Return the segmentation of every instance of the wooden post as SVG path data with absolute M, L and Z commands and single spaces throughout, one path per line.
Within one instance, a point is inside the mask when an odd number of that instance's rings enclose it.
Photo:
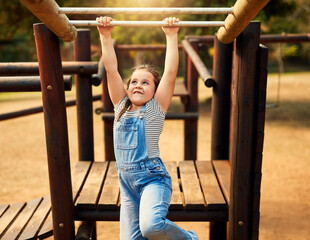
M 222 44 L 215 36 L 214 45 L 213 77 L 216 84 L 213 87 L 212 103 L 211 114 L 212 123 L 211 130 L 211 160 L 227 160 L 229 155 L 229 131 L 230 109 L 230 94 L 231 82 L 232 60 L 232 54 L 233 44 Z
M 252 22 L 237 38 L 234 44 L 235 50 L 233 57 L 232 87 L 231 96 L 232 103 L 231 108 L 230 148 L 229 158 L 231 165 L 231 182 L 230 195 L 229 218 L 229 240 L 244 240 L 251 239 L 252 227 L 252 220 L 251 216 L 253 208 L 253 195 L 252 197 L 254 172 L 252 170 L 254 167 L 256 136 L 257 127 L 256 124 L 256 104 L 259 75 L 257 68 L 258 51 L 260 35 L 260 22 Z
M 113 138 L 113 119 L 103 119 L 104 129 L 104 134 L 105 154 L 105 160 L 110 161 L 115 161 L 114 147 Z M 107 80 L 107 75 L 105 70 L 104 72 L 102 82 L 102 104 L 103 112 L 114 112 L 114 107 L 111 100 L 109 96 Z
M 53 231 L 55 240 L 63 240 L 74 239 L 74 222 L 72 189 L 70 167 L 68 136 L 64 89 L 63 77 L 59 44 L 58 38 L 43 24 L 34 24 L 34 30 L 39 67 L 41 83 L 44 112 L 45 127 L 47 152 L 50 188 L 53 222 Z
M 253 200 L 252 219 L 252 240 L 258 240 L 259 233 L 260 211 L 260 198 L 261 180 L 262 158 L 264 135 L 265 120 L 266 100 L 267 76 L 268 72 L 267 68 L 268 62 L 268 48 L 261 45 L 259 49 L 259 59 L 258 66 L 260 71 L 259 74 L 258 98 L 256 106 L 257 110 L 257 114 L 255 118 L 257 123 L 256 141 L 255 145 L 256 155 L 255 153 L 254 175 L 252 187 Z
M 81 73 L 75 75 L 76 93 L 77 113 L 78 135 L 78 141 L 79 161 L 83 160 L 94 161 L 94 148 L 93 125 L 93 116 L 92 95 L 91 74 L 85 74 Z M 74 61 L 91 61 L 90 42 L 90 30 L 86 29 L 79 29 L 78 32 L 77 37 L 74 42 Z
M 211 160 L 227 160 L 229 155 L 229 131 L 230 109 L 230 96 L 231 80 L 232 58 L 232 54 L 233 44 L 222 44 L 215 35 L 214 42 L 214 49 L 213 72 L 213 77 L 215 84 L 213 87 L 211 115 Z M 226 239 L 226 235 L 227 231 L 226 222 L 210 222 L 210 240 L 215 240 Z
M 79 161 L 94 161 L 94 152 L 93 119 L 92 89 L 91 78 L 91 74 L 84 74 L 80 73 L 75 75 L 76 93 L 77 116 L 78 134 L 78 141 Z M 91 54 L 90 47 L 91 43 L 90 38 L 90 29 L 79 29 L 77 33 L 77 37 L 74 41 L 74 61 L 91 61 Z M 96 222 L 88 221 L 82 223 L 82 226 L 92 226 L 92 232 L 96 226 Z
M 186 101 L 185 108 L 185 112 L 198 112 L 198 73 L 193 63 L 187 54 L 187 84 L 186 84 L 189 94 L 188 100 Z M 197 147 L 198 125 L 198 119 L 186 119 L 184 129 L 184 160 L 197 160 Z M 197 46 L 194 46 L 194 47 L 197 52 Z

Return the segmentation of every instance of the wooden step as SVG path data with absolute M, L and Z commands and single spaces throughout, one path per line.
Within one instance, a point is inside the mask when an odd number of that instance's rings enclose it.
M 50 210 L 51 206 L 49 197 L 35 199 L 29 202 L 25 202 L 17 203 L 9 205 L 1 205 L 0 209 L 5 209 L 0 216 L 0 238 L 4 240 L 5 239 L 11 240 L 12 239 L 37 239 L 37 233 L 45 221 L 46 217 Z
M 213 219 L 216 216 L 221 219 L 227 219 L 227 205 L 221 189 L 218 183 L 210 161 L 166 161 L 165 165 L 172 179 L 172 185 L 173 191 L 171 199 L 171 203 L 168 216 L 173 220 L 184 220 L 197 218 L 207 220 Z M 77 220 L 100 220 L 105 221 L 112 220 L 117 221 L 119 217 L 120 197 L 118 180 L 115 162 L 97 162 L 92 166 L 76 204 L 76 216 Z

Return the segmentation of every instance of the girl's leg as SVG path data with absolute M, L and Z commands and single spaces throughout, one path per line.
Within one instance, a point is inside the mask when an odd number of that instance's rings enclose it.
M 157 181 L 146 186 L 143 192 L 141 197 L 140 208 L 140 227 L 143 237 L 144 237 L 150 240 L 189 240 L 193 239 L 194 240 L 198 239 L 195 233 L 191 231 L 187 232 L 168 219 L 166 219 L 170 202 L 171 194 L 171 189 L 166 185 Z
M 138 199 L 137 196 L 135 192 L 133 192 L 126 182 L 121 179 L 120 180 L 121 201 L 120 220 L 120 239 L 123 240 L 146 240 L 142 236 L 139 225 L 139 198 Z

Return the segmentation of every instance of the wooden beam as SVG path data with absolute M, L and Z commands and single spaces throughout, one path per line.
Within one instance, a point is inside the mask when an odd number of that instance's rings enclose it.
M 237 0 L 233 8 L 233 13 L 228 15 L 224 22 L 224 26 L 218 30 L 218 40 L 225 44 L 230 43 L 239 35 L 254 18 L 263 8 L 270 0 Z
M 36 62 L 11 62 L 7 63 L 0 63 L 0 76 L 12 76 L 39 75 L 39 70 L 38 63 Z M 63 74 L 92 74 L 97 73 L 98 69 L 98 62 L 73 61 L 63 61 L 62 64 L 62 68 Z
M 60 38 L 65 41 L 69 42 L 74 40 L 77 34 L 75 27 L 69 25 L 69 20 L 65 14 L 58 13 L 59 5 L 53 0 L 20 0 L 20 2 L 26 6 L 34 15 L 44 23 L 45 23 L 48 28 L 52 31 Z
M 18 77 L 0 77 L 0 92 L 40 92 L 41 90 L 40 77 L 38 76 L 20 76 Z M 72 87 L 72 76 L 64 76 L 64 87 L 66 91 L 70 91 Z

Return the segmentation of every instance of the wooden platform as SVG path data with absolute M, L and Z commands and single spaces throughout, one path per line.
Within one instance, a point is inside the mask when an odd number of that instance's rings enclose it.
M 165 162 L 165 165 L 172 178 L 172 182 L 173 192 L 169 211 L 168 218 L 175 221 L 181 220 L 204 221 L 214 220 L 223 221 L 227 221 L 228 213 L 228 209 L 227 200 L 229 196 L 229 175 L 230 169 L 228 161 L 223 160 L 221 161 L 214 161 L 213 164 L 209 161 L 183 161 L 179 162 L 173 161 Z M 75 220 L 84 220 L 119 221 L 120 198 L 118 176 L 115 162 L 97 162 L 79 161 L 72 172 L 72 182 L 73 194 L 75 205 Z M 46 197 L 37 199 L 28 202 L 0 205 L 0 239 L 43 239 L 52 235 L 52 223 L 50 197 Z

